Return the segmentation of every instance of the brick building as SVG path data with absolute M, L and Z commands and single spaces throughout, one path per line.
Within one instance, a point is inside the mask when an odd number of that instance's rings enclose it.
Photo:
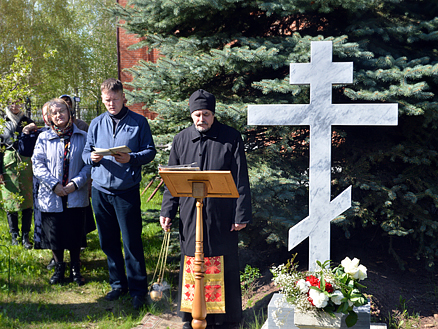
M 127 34 L 125 29 L 117 27 L 117 47 L 118 69 L 118 78 L 124 83 L 132 81 L 133 77 L 124 69 L 130 68 L 136 65 L 140 59 L 155 62 L 159 56 L 157 50 L 150 50 L 146 48 L 143 48 L 135 50 L 129 50 L 128 47 L 141 41 L 141 39 L 132 34 Z M 145 109 L 143 109 L 144 103 L 137 103 L 129 106 L 130 109 L 151 119 L 153 119 L 156 115 L 156 114 Z M 116 0 L 120 5 L 125 6 L 128 2 L 128 0 Z M 123 21 L 119 22 L 123 24 Z M 129 87 L 125 88 L 129 90 Z

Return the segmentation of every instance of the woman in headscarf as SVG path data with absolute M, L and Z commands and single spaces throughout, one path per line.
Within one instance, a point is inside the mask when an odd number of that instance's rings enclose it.
M 91 169 L 91 165 L 85 165 L 82 159 L 82 153 L 86 140 L 86 133 L 78 129 L 73 123 L 71 114 L 65 101 L 58 99 L 53 99 L 49 106 L 49 124 L 51 129 L 40 134 L 37 141 L 32 158 L 34 175 L 39 180 L 38 201 L 38 206 L 41 211 L 43 235 L 47 238 L 55 260 L 55 272 L 49 280 L 50 284 L 63 283 L 65 274 L 64 250 L 68 249 L 70 253 L 70 279 L 79 285 L 83 285 L 85 281 L 80 272 L 80 263 L 79 258 L 82 238 L 84 234 L 84 210 L 89 203 L 87 186 Z
M 76 115 L 76 103 L 75 98 L 66 94 L 62 94 L 59 98 L 64 100 L 68 104 L 73 119 L 73 123 L 81 130 L 88 132 L 89 125 L 84 121 L 75 117 Z M 91 199 L 90 201 L 90 205 L 87 207 L 85 215 L 86 216 L 85 221 L 85 225 L 86 235 L 92 231 L 96 230 L 96 226 L 95 222 L 94 215 L 91 204 Z M 87 246 L 87 240 L 85 235 L 82 244 L 82 250 Z M 91 198 L 91 180 L 90 180 L 88 189 L 89 191 L 89 198 Z M 48 269 L 53 263 L 54 265 L 54 261 L 52 259 L 47 267 Z
M 29 240 L 29 234 L 31 227 L 33 202 L 32 195 L 32 171 L 30 157 L 22 156 L 18 153 L 18 141 L 16 137 L 23 132 L 23 127 L 34 122 L 23 114 L 21 100 L 17 100 L 5 108 L 6 115 L 3 130 L 1 131 L 0 140 L 1 147 L 4 148 L 4 152 L 0 152 L 0 182 L 2 198 L 2 207 L 6 210 L 10 232 L 12 237 L 12 245 L 19 245 L 18 211 L 22 211 L 22 222 L 21 229 L 23 246 L 27 249 L 33 248 Z
M 23 133 L 18 137 L 19 145 L 18 152 L 22 155 L 31 157 L 33 153 L 38 136 L 43 132 L 50 129 L 48 117 L 48 109 L 51 102 L 46 102 L 42 108 L 42 117 L 45 124 L 43 128 L 39 128 L 33 123 L 28 125 L 23 128 Z M 51 249 L 47 246 L 47 242 L 42 234 L 41 219 L 41 212 L 38 207 L 38 203 L 37 201 L 38 195 L 39 181 L 34 176 L 33 183 L 33 196 L 34 212 L 33 210 L 34 218 L 34 233 L 33 240 L 35 249 Z M 53 261 L 53 268 L 54 266 L 54 259 Z
M 68 105 L 70 109 L 73 119 L 74 124 L 81 130 L 88 132 L 89 125 L 84 121 L 80 119 L 76 118 L 76 103 L 75 99 L 72 96 L 65 94 L 59 97 L 59 98 L 65 100 Z

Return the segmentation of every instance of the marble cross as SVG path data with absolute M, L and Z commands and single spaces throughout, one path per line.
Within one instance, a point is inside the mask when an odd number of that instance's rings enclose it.
M 331 201 L 331 153 L 332 125 L 397 125 L 398 117 L 398 104 L 332 104 L 332 84 L 345 84 L 353 82 L 353 62 L 332 62 L 332 41 L 317 41 L 311 43 L 311 63 L 290 63 L 290 84 L 310 84 L 310 104 L 248 105 L 248 125 L 303 125 L 310 126 L 309 200 L 309 216 L 289 229 L 289 238 L 288 245 L 290 250 L 309 237 L 309 270 L 315 270 L 317 260 L 323 262 L 330 259 L 330 222 L 335 218 L 351 207 L 351 185 Z

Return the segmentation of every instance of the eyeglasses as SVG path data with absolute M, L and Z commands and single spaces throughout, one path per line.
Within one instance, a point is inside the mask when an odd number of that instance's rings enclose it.
M 57 106 L 55 107 L 53 109 L 53 106 L 50 110 L 50 114 L 52 115 L 56 115 L 58 113 L 63 113 L 68 111 L 69 110 L 63 107 L 59 107 Z

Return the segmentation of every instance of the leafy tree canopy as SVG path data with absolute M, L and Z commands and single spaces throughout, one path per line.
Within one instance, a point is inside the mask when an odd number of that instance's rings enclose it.
M 100 92 L 99 85 L 105 78 L 117 76 L 117 61 L 115 20 L 111 19 L 107 8 L 113 5 L 113 1 L 107 0 L 73 0 L 69 1 L 53 0 L 5 0 L 0 2 L 0 33 L 2 37 L 0 41 L 0 47 L 2 55 L 0 59 L 0 72 L 6 72 L 10 66 L 18 47 L 24 47 L 32 58 L 33 70 L 29 77 L 29 84 L 34 89 L 33 98 L 41 102 L 65 93 L 78 94 L 86 101 L 95 101 L 99 96 Z
M 24 101 L 32 91 L 28 83 L 28 79 L 32 71 L 32 64 L 31 59 L 27 52 L 23 47 L 19 47 L 17 53 L 14 57 L 14 61 L 8 71 L 3 74 L 0 78 L 0 109 L 5 107 L 10 103 L 20 100 L 20 99 Z

